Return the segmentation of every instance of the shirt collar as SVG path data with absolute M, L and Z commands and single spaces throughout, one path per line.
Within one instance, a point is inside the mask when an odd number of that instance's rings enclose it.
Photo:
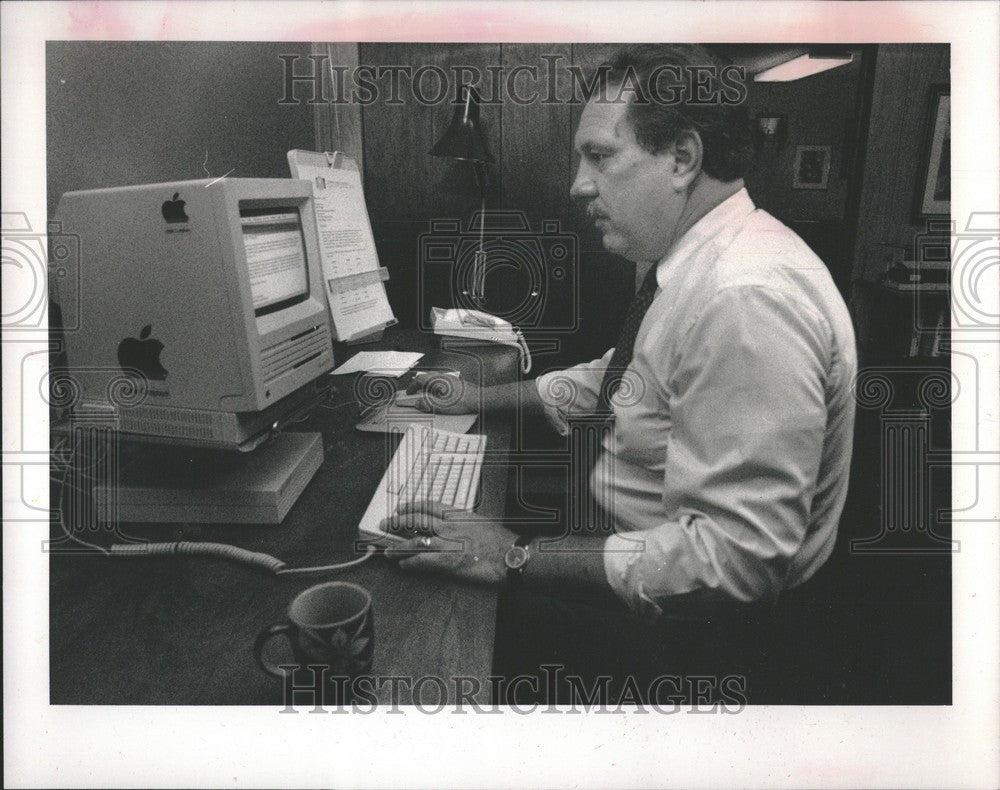
M 734 232 L 740 225 L 756 208 L 744 187 L 720 203 L 694 224 L 681 238 L 657 265 L 657 285 L 662 288 L 667 278 L 667 273 L 675 262 L 685 260 L 707 241 L 727 231 Z

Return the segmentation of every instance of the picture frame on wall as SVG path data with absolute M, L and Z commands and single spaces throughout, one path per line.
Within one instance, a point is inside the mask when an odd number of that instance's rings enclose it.
M 823 190 L 827 189 L 831 164 L 832 146 L 808 145 L 797 145 L 796 149 L 793 170 L 793 189 L 806 189 Z
M 950 211 L 950 86 L 938 84 L 931 86 L 923 145 L 918 167 L 914 214 L 915 220 L 949 217 Z

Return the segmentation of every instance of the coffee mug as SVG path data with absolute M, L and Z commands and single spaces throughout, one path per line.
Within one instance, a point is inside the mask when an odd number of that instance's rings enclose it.
M 333 678 L 353 678 L 370 673 L 373 661 L 374 645 L 374 620 L 371 597 L 367 590 L 355 584 L 335 581 L 309 587 L 294 598 L 289 607 L 286 621 L 273 624 L 262 630 L 255 641 L 255 656 L 258 664 L 266 673 L 285 680 L 285 672 L 262 656 L 265 646 L 274 636 L 283 635 L 289 640 L 294 658 L 295 668 L 319 667 L 313 671 L 326 671 L 325 688 Z

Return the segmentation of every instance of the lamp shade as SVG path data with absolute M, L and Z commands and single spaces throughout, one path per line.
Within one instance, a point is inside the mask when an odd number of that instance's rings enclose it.
M 430 151 L 430 155 L 491 164 L 495 161 L 487 147 L 480 123 L 479 93 L 472 86 L 462 85 L 459 89 L 459 102 L 456 106 L 452 120 L 447 130 Z
M 757 116 L 753 129 L 755 140 L 759 149 L 763 150 L 769 148 L 775 152 L 783 148 L 787 139 L 787 118 L 783 114 L 768 112 L 763 112 Z

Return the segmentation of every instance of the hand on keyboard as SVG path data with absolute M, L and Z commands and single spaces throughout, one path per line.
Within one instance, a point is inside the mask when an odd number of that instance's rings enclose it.
M 359 533 L 389 545 L 385 556 L 400 560 L 400 568 L 442 573 L 478 583 L 498 584 L 507 574 L 502 558 L 516 539 L 514 533 L 497 523 L 483 519 L 471 512 L 480 499 L 479 485 L 486 447 L 486 436 L 442 431 L 423 426 L 411 426 L 404 434 L 359 524 Z
M 390 538 L 380 526 L 384 518 L 393 515 L 411 503 L 429 501 L 440 503 L 441 507 L 467 511 L 473 509 L 480 499 L 479 486 L 487 441 L 484 435 L 455 433 L 412 424 L 405 432 L 379 484 L 359 525 L 359 532 Z
M 383 523 L 384 529 L 395 534 L 415 534 L 419 535 L 386 549 L 386 557 L 399 560 L 400 569 L 445 574 L 463 580 L 482 584 L 499 585 L 507 577 L 503 557 L 518 536 L 500 524 L 470 516 L 467 512 L 450 509 L 436 502 L 412 502 L 401 508 L 399 513 L 386 519 Z
M 397 394 L 396 404 L 414 406 L 422 411 L 441 414 L 478 414 L 481 410 L 481 389 L 476 385 L 455 376 L 431 373 L 415 377 L 406 390 L 406 394 Z

